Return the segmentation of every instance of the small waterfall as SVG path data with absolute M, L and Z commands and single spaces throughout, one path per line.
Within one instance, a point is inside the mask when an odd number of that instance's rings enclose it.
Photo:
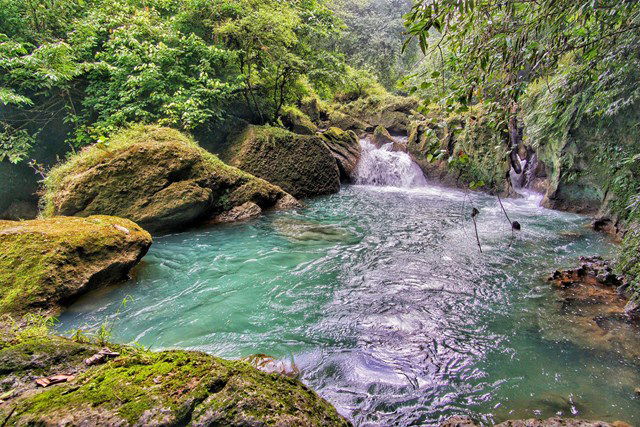
M 517 155 L 520 166 L 522 172 L 518 175 L 512 167 L 509 174 L 512 186 L 515 190 L 522 189 L 525 185 L 526 174 L 527 164 L 527 159 L 521 159 L 519 155 Z
M 399 187 L 404 188 L 419 187 L 427 184 L 425 177 L 420 168 L 410 157 L 407 153 L 398 151 L 392 151 L 393 144 L 389 143 L 378 148 L 367 139 L 361 139 L 360 142 L 362 148 L 362 152 L 356 173 L 356 184 Z

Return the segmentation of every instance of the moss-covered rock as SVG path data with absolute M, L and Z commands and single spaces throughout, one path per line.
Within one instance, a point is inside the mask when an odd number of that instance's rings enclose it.
M 232 141 L 225 158 L 229 158 L 231 164 L 243 170 L 276 184 L 295 197 L 306 197 L 334 193 L 340 190 L 340 175 L 337 163 L 323 137 L 317 135 L 311 136 L 295 134 L 287 130 L 279 128 L 266 126 L 249 126 Z
M 297 380 L 276 374 L 262 373 L 243 361 L 228 361 L 197 352 L 185 351 L 152 352 L 125 346 L 109 346 L 120 355 L 96 366 L 89 366 L 83 361 L 99 351 L 101 346 L 85 342 L 78 342 L 46 334 L 20 332 L 0 342 L 0 392 L 10 395 L 6 401 L 0 403 L 0 417 L 6 426 L 19 425 L 208 425 L 231 426 L 263 425 L 294 426 L 345 426 L 350 425 L 332 406 Z M 44 388 L 36 388 L 35 379 L 53 374 L 69 375 L 65 382 Z
M 72 298 L 91 289 L 121 280 L 126 277 L 131 268 L 145 255 L 152 242 L 150 235 L 133 222 L 125 219 L 107 216 L 91 216 L 87 218 L 57 217 L 39 220 L 17 221 L 0 221 L 0 313 L 25 311 L 33 309 L 54 310 Z
M 365 121 L 341 111 L 333 109 L 329 111 L 327 120 L 320 124 L 324 127 L 337 127 L 346 130 L 350 130 L 360 134 L 371 131 L 373 129 L 373 125 Z
M 322 134 L 325 143 L 333 155 L 337 163 L 340 173 L 340 179 L 347 181 L 353 179 L 356 168 L 361 155 L 361 147 L 357 135 L 352 131 L 345 131 L 335 127 L 331 127 Z
M 281 117 L 282 124 L 288 129 L 295 133 L 306 135 L 314 135 L 318 130 L 317 126 L 311 121 L 309 117 L 297 108 L 289 106 L 283 109 Z
M 386 93 L 366 96 L 345 104 L 335 104 L 331 106 L 334 111 L 329 114 L 328 122 L 332 125 L 344 129 L 373 131 L 378 126 L 382 126 L 391 132 L 398 134 L 407 134 L 411 122 L 419 119 L 420 115 L 416 112 L 419 102 L 417 98 L 397 96 Z
M 634 201 L 640 185 L 640 138 L 637 125 L 640 121 L 640 102 L 631 97 L 623 102 L 615 101 L 603 113 L 591 105 L 599 101 L 591 93 L 602 89 L 599 84 L 588 87 L 570 83 L 573 79 L 566 77 L 575 71 L 570 64 L 562 64 L 556 74 L 529 84 L 523 102 L 525 138 L 534 148 L 540 161 L 546 166 L 549 178 L 549 185 L 543 201 L 544 205 L 551 208 L 593 214 L 610 218 L 617 228 L 624 229 L 626 223 L 640 219 L 640 210 L 627 208 Z M 637 85 L 637 80 L 633 79 L 617 89 L 617 93 L 631 92 Z M 605 90 L 598 95 L 603 99 L 607 99 Z
M 374 144 L 379 147 L 386 144 L 395 142 L 393 138 L 385 127 L 378 125 L 374 130 L 372 138 Z
M 215 156 L 198 146 L 192 139 L 176 130 L 157 126 L 139 126 L 124 131 L 110 139 L 107 146 L 95 145 L 76 155 L 50 172 L 45 181 L 45 204 L 43 212 L 45 216 L 59 215 L 82 216 L 97 214 L 114 215 L 131 219 L 150 231 L 166 230 L 184 227 L 199 221 L 204 221 L 218 214 L 250 201 L 264 209 L 272 207 L 287 194 L 281 188 L 224 163 Z
M 494 194 L 513 195 L 513 191 L 509 177 L 510 165 L 508 148 L 502 135 L 492 127 L 482 105 L 478 104 L 465 113 L 448 113 L 437 108 L 432 108 L 423 120 L 414 122 L 410 125 L 407 149 L 428 177 L 451 186 L 467 187 L 472 186 Z

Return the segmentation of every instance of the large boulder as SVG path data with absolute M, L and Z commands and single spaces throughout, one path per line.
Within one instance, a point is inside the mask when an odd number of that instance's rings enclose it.
M 444 185 L 465 188 L 478 188 L 490 193 L 505 196 L 516 195 L 509 178 L 510 164 L 507 148 L 503 136 L 492 127 L 491 116 L 483 104 L 473 105 L 467 112 L 450 113 L 436 107 L 430 109 L 423 120 L 412 122 L 409 128 L 407 151 L 420 166 L 427 177 Z
M 98 356 L 104 352 L 103 347 L 83 340 L 72 340 L 50 335 L 33 328 L 15 333 L 4 331 L 0 324 L 0 381 L 3 393 L 0 403 L 0 417 L 5 425 L 52 425 L 113 426 L 138 425 L 189 426 L 350 426 L 349 422 L 340 416 L 331 405 L 299 381 L 285 376 L 261 372 L 243 361 L 227 361 L 203 353 L 188 351 L 168 351 L 156 352 L 125 346 L 109 345 L 109 358 Z M 35 380 L 47 386 L 39 388 Z
M 306 197 L 334 193 L 340 190 L 340 173 L 335 159 L 322 136 L 316 135 L 299 135 L 284 129 L 266 126 L 248 126 L 242 133 L 232 140 L 226 155 L 232 165 L 275 184 L 281 187 L 286 191 L 296 197 Z
M 327 146 L 331 151 L 337 163 L 340 173 L 340 178 L 347 181 L 352 180 L 354 176 L 361 153 L 361 147 L 357 135 L 352 131 L 345 131 L 335 127 L 330 127 L 327 131 L 323 132 L 322 136 Z
M 151 236 L 132 221 L 125 219 L 107 216 L 91 216 L 87 218 L 57 217 L 39 220 L 17 221 L 0 221 L 0 313 L 19 313 L 34 309 L 54 310 L 74 297 L 95 288 L 122 280 L 146 253 L 152 242 Z
M 155 126 L 139 126 L 122 132 L 111 139 L 108 146 L 95 145 L 73 157 L 65 163 L 53 169 L 45 180 L 45 202 L 44 215 L 86 216 L 96 214 L 114 215 L 131 219 L 149 231 L 170 230 L 208 220 L 221 213 L 251 201 L 263 209 L 270 208 L 287 195 L 281 188 L 224 163 L 214 155 L 201 148 L 190 138 L 176 130 Z
M 410 123 L 421 117 L 417 110 L 419 103 L 418 98 L 391 95 L 387 93 L 368 96 L 360 98 L 345 104 L 336 104 L 332 105 L 333 110 L 329 109 L 328 121 L 331 125 L 346 129 L 371 132 L 378 126 L 382 126 L 395 134 L 408 134 Z

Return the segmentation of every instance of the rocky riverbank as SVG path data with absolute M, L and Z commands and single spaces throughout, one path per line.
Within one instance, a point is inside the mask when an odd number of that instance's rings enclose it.
M 35 310 L 42 310 L 54 314 L 64 305 L 81 294 L 93 289 L 123 280 L 146 253 L 152 242 L 150 234 L 130 220 L 110 216 L 98 215 L 85 218 L 63 217 L 24 221 L 0 221 L 0 313 L 23 313 Z
M 349 426 L 349 422 L 340 416 L 331 405 L 297 380 L 283 375 L 260 372 L 245 361 L 228 361 L 198 352 L 182 351 L 151 352 L 137 347 L 114 345 L 89 340 L 80 334 L 71 339 L 50 335 L 45 324 L 38 320 L 20 324 L 5 317 L 0 326 L 0 417 L 3 426 L 24 425 L 213 425 L 236 426 L 260 425 L 299 426 Z
M 624 422 L 618 421 L 610 423 L 599 421 L 591 421 L 576 419 L 553 417 L 553 418 L 543 419 L 509 420 L 495 425 L 498 427 L 632 427 Z M 454 416 L 439 425 L 442 427 L 478 427 L 482 424 L 479 424 L 469 417 L 465 416 Z

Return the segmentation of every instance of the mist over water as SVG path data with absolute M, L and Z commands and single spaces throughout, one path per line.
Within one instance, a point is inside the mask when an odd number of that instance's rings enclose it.
M 490 423 L 512 418 L 559 415 L 640 423 L 640 401 L 633 397 L 633 388 L 640 385 L 640 370 L 637 362 L 613 351 L 594 350 L 568 339 L 558 313 L 557 297 L 544 278 L 556 268 L 571 265 L 579 255 L 606 254 L 611 248 L 604 237 L 589 231 L 585 217 L 540 208 L 538 195 L 503 201 L 511 219 L 522 223 L 522 231 L 513 236 L 496 199 L 487 195 L 429 186 L 406 154 L 376 148 L 366 141 L 358 182 L 375 185 L 349 185 L 336 195 L 308 200 L 308 208 L 295 212 L 276 212 L 247 223 L 203 229 L 155 238 L 152 248 L 130 282 L 85 296 L 61 316 L 58 331 L 81 327 L 94 328 L 106 321 L 113 323 L 114 339 L 120 342 L 136 341 L 153 349 L 182 348 L 202 350 L 221 357 L 237 358 L 260 352 L 295 361 L 303 380 L 357 425 L 434 425 L 451 415 L 468 414 Z M 478 228 L 484 252 L 478 250 L 469 216 L 472 205 L 479 209 Z M 122 307 L 123 297 L 132 296 L 132 300 Z

